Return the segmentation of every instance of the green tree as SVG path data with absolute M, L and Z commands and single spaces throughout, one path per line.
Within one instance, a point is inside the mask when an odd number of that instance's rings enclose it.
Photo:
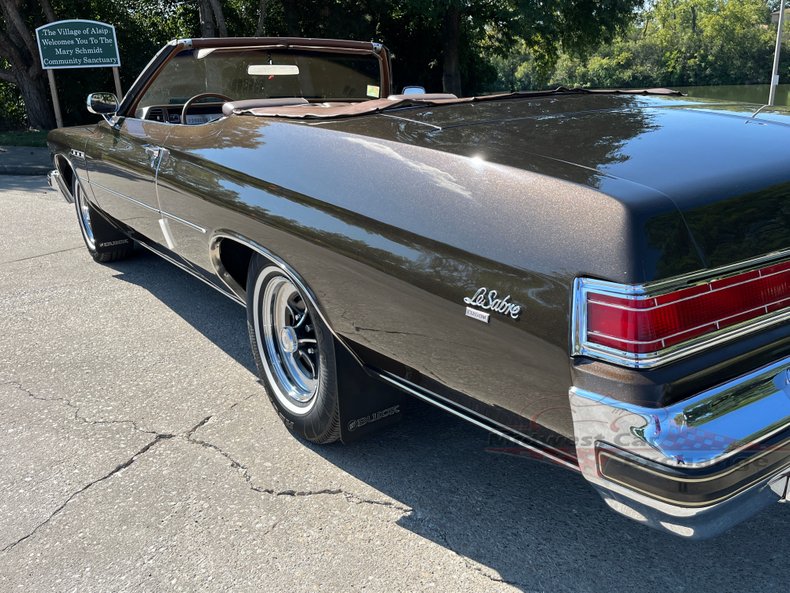
M 532 54 L 526 47 L 508 58 L 509 64 L 500 63 L 498 82 L 513 88 L 532 88 L 549 84 L 558 84 L 599 87 L 631 87 L 753 83 L 768 82 L 775 31 L 770 24 L 770 10 L 765 0 L 659 0 L 642 10 L 633 24 L 613 41 L 600 46 L 587 57 L 563 53 L 552 73 L 542 76 Z
M 547 71 L 555 64 L 561 50 L 578 54 L 596 46 L 602 41 L 610 40 L 631 21 L 640 0 L 555 0 L 549 3 L 539 0 L 443 0 L 439 2 L 424 0 L 403 0 L 403 14 L 408 18 L 413 18 L 418 14 L 428 18 L 434 31 L 440 32 L 441 45 L 440 52 L 443 63 L 442 83 L 445 91 L 460 94 L 462 90 L 462 59 L 465 48 L 475 51 L 480 58 L 489 59 L 493 56 L 503 56 L 516 45 L 529 50 L 537 70 Z
M 0 80 L 15 84 L 21 91 L 30 125 L 49 129 L 53 124 L 45 74 L 40 68 L 32 30 L 39 25 L 62 18 L 89 18 L 115 24 L 121 53 L 123 85 L 127 88 L 151 55 L 165 42 L 173 37 L 247 35 L 330 37 L 381 41 L 394 53 L 395 85 L 420 84 L 431 90 L 476 92 L 489 86 L 496 76 L 491 57 L 504 57 L 515 44 L 525 47 L 537 69 L 547 71 L 562 51 L 575 54 L 612 37 L 630 21 L 640 0 L 558 0 L 548 3 L 543 0 L 123 0 L 0 0 L 0 26 L 6 29 L 0 40 L 0 62 L 9 65 L 0 71 Z M 113 88 L 108 69 L 68 70 L 68 77 L 57 73 L 65 120 L 70 123 L 86 121 L 83 106 L 85 92 Z

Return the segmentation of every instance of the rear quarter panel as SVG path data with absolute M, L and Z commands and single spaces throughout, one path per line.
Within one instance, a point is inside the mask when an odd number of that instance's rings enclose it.
M 386 140 L 375 139 L 309 125 L 234 116 L 207 126 L 175 127 L 166 141 L 172 156 L 159 170 L 162 207 L 209 230 L 206 241 L 189 242 L 194 253 L 183 254 L 193 261 L 207 262 L 207 242 L 215 231 L 231 230 L 259 243 L 290 264 L 310 286 L 334 329 L 351 344 L 360 344 L 411 369 L 453 399 L 464 393 L 463 404 L 510 425 L 513 414 L 567 436 L 573 435 L 567 393 L 571 383 L 569 359 L 569 317 L 571 280 L 578 275 L 602 275 L 627 281 L 643 273 L 644 263 L 632 258 L 645 239 L 645 228 L 658 214 L 673 217 L 672 203 L 642 187 L 630 188 L 642 195 L 641 208 L 626 209 L 620 202 L 581 185 L 486 162 Z M 464 300 L 480 287 L 494 289 L 523 307 L 517 320 L 492 313 L 489 325 L 466 317 Z

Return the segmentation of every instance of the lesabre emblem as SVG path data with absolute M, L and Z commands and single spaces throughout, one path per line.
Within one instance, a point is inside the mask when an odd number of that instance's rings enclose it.
M 475 307 L 509 316 L 514 319 L 518 318 L 521 312 L 521 306 L 510 302 L 511 296 L 509 295 L 500 298 L 497 291 L 493 289 L 489 290 L 485 287 L 479 287 L 472 297 L 464 297 L 463 301 L 468 305 L 466 315 L 487 323 L 489 315 L 471 308 Z

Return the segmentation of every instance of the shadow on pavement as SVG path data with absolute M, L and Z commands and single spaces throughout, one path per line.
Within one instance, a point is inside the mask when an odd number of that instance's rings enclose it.
M 50 189 L 45 175 L 10 175 L 0 174 L 0 192 L 16 190 L 23 191 L 31 191 L 35 192 L 42 191 L 51 192 L 53 197 L 57 197 L 57 199 L 62 200 L 59 194 Z
M 497 572 L 503 580 L 523 590 L 576 591 L 784 591 L 790 579 L 790 537 L 790 510 L 778 505 L 712 541 L 690 542 L 651 530 L 613 513 L 581 477 L 561 468 L 491 451 L 488 433 L 416 400 L 406 406 L 407 415 L 402 423 L 352 445 L 320 447 L 304 443 L 334 465 L 413 510 L 398 521 L 401 526 Z M 120 279 L 145 288 L 224 351 L 254 373 L 254 365 L 248 347 L 244 309 L 213 290 L 151 254 L 141 253 L 137 258 L 114 264 Z

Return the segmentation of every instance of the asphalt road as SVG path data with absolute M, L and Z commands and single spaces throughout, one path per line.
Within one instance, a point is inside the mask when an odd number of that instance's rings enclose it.
M 580 478 L 562 469 L 491 451 L 486 433 L 424 405 L 415 405 L 401 424 L 351 446 L 316 447 L 294 438 L 284 429 L 255 378 L 247 343 L 244 309 L 156 257 L 145 253 L 108 267 L 93 263 L 82 245 L 73 209 L 47 188 L 43 177 L 0 177 L 0 557 L 0 591 L 264 591 L 268 592 L 513 591 L 786 591 L 790 578 L 790 509 L 778 505 L 716 540 L 695 543 L 660 534 L 613 514 Z

